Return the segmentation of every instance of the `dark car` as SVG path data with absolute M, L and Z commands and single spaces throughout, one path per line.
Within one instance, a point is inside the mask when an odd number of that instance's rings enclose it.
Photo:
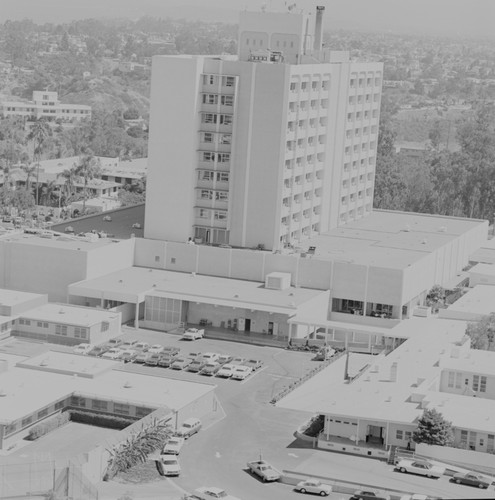
M 187 370 L 191 372 L 199 372 L 203 369 L 206 364 L 206 361 L 202 359 L 195 359 L 187 368 Z
M 111 346 L 107 344 L 104 345 L 96 346 L 91 349 L 87 354 L 89 356 L 99 357 L 109 350 Z
M 355 491 L 354 495 L 349 499 L 352 500 L 389 500 L 388 497 L 384 496 L 379 496 L 376 492 L 368 490 L 357 490 L 359 491 Z
M 458 484 L 463 484 L 473 486 L 480 488 L 488 488 L 492 482 L 484 476 L 480 474 L 472 472 L 467 473 L 457 473 L 453 476 L 452 480 Z

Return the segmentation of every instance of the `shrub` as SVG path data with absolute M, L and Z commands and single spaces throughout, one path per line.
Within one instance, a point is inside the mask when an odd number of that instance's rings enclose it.
M 136 418 L 131 418 L 119 417 L 80 410 L 75 410 L 71 409 L 68 413 L 70 413 L 70 420 L 74 422 L 87 424 L 102 427 L 121 430 L 136 422 Z
M 311 437 L 317 437 L 323 429 L 324 427 L 324 416 L 322 415 L 317 415 L 311 419 L 303 433 L 304 434 Z
M 70 421 L 70 415 L 67 411 L 56 415 L 36 425 L 31 428 L 28 435 L 26 439 L 29 440 L 35 440 L 52 431 L 64 425 Z

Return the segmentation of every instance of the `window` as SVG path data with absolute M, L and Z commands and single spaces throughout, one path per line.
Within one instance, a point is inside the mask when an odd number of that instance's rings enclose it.
M 199 194 L 199 197 L 202 199 L 209 199 L 211 200 L 213 196 L 211 190 L 201 190 Z
M 222 191 L 217 191 L 215 194 L 215 199 L 219 201 L 228 201 L 228 192 Z
M 146 416 L 150 413 L 153 412 L 153 409 L 144 407 L 136 407 L 135 414 L 136 417 L 140 417 L 141 418 Z
M 297 88 L 297 86 L 295 82 L 291 82 L 293 83 L 290 83 L 290 91 L 295 92 L 296 92 Z
M 213 105 L 218 103 L 218 95 L 214 94 L 203 94 L 203 104 L 211 104 Z
M 37 419 L 41 419 L 47 416 L 48 414 L 48 408 L 46 408 L 38 412 L 37 417 Z
M 225 96 L 221 96 L 221 104 L 227 106 L 233 106 L 233 96 L 229 95 Z
M 105 321 L 104 320 L 101 324 L 101 332 L 104 332 L 109 330 L 109 322 Z
M 214 178 L 214 172 L 209 170 L 201 170 L 199 171 L 198 172 L 198 180 L 212 181 Z
M 75 338 L 79 338 L 86 339 L 87 337 L 87 328 L 83 327 L 74 327 L 74 334 Z
M 480 392 L 486 392 L 486 387 L 487 377 L 485 376 L 481 376 L 480 385 Z
M 403 440 L 403 431 L 401 430 L 396 430 L 396 439 L 401 440 Z
M 448 386 L 449 388 L 453 388 L 454 387 L 455 377 L 455 372 L 449 372 L 448 375 Z
M 94 409 L 102 411 L 106 411 L 107 409 L 108 404 L 107 401 L 97 400 L 92 400 L 92 409 Z
M 202 113 L 202 123 L 217 123 L 217 115 L 213 113 Z
M 229 76 L 225 77 L 223 77 L 222 80 L 223 85 L 227 87 L 233 87 L 235 84 L 235 77 Z
M 232 115 L 220 115 L 220 119 L 219 123 L 221 124 L 228 125 L 232 124 Z
M 220 182 L 228 182 L 229 180 L 229 173 L 227 172 L 217 172 L 217 181 Z
M 58 402 L 54 405 L 54 409 L 57 410 L 62 409 L 65 405 L 65 401 L 63 400 Z
M 225 163 L 230 161 L 230 153 L 218 153 L 218 161 L 222 163 Z
M 227 218 L 227 213 L 223 211 L 215 211 L 214 214 L 214 219 L 217 220 L 226 220 Z
M 32 422 L 32 416 L 30 416 L 22 420 L 21 425 L 21 427 L 25 427 L 31 424 Z
M 474 391 L 478 391 L 479 389 L 479 377 L 478 375 L 474 375 L 473 378 L 473 387 L 472 387 Z
M 312 83 L 312 90 L 317 90 L 318 88 L 318 82 L 314 81 Z
M 213 133 L 211 133 L 205 132 L 207 133 L 203 133 L 203 137 L 202 138 L 203 142 L 208 143 L 213 143 L 213 137 L 214 137 Z
M 460 389 L 462 385 L 462 377 L 461 373 L 457 372 L 456 374 L 455 387 L 458 389 Z
M 210 217 L 210 211 L 205 209 L 200 209 L 199 212 L 198 216 L 201 218 L 205 219 L 209 219 Z
M 114 413 L 128 415 L 130 411 L 130 405 L 126 404 L 114 403 Z
M 220 143 L 223 144 L 231 144 L 232 136 L 229 134 L 222 134 L 220 137 Z
M 62 325 L 58 324 L 55 328 L 55 333 L 59 335 L 66 336 L 67 336 L 67 325 Z

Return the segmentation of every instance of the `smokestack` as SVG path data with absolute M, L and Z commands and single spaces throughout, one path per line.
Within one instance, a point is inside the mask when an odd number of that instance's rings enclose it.
M 323 26 L 323 15 L 325 10 L 325 6 L 317 6 L 316 9 L 315 31 L 314 42 L 314 47 L 313 47 L 315 51 L 320 51 L 322 48 Z

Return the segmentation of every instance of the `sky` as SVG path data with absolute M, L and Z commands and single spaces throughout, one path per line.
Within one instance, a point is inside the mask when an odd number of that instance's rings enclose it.
M 289 0 L 285 2 L 281 0 L 0 0 L 0 23 L 9 19 L 16 20 L 27 18 L 39 23 L 47 22 L 60 23 L 77 19 L 92 18 L 125 18 L 136 19 L 144 15 L 237 23 L 239 10 L 258 10 L 263 4 L 267 4 L 267 10 L 276 10 L 285 9 L 284 4 L 296 3 L 298 8 L 313 8 L 317 4 L 326 6 L 325 19 L 325 27 L 330 30 L 345 29 L 352 29 L 433 35 L 449 35 L 495 37 L 495 0 Z

